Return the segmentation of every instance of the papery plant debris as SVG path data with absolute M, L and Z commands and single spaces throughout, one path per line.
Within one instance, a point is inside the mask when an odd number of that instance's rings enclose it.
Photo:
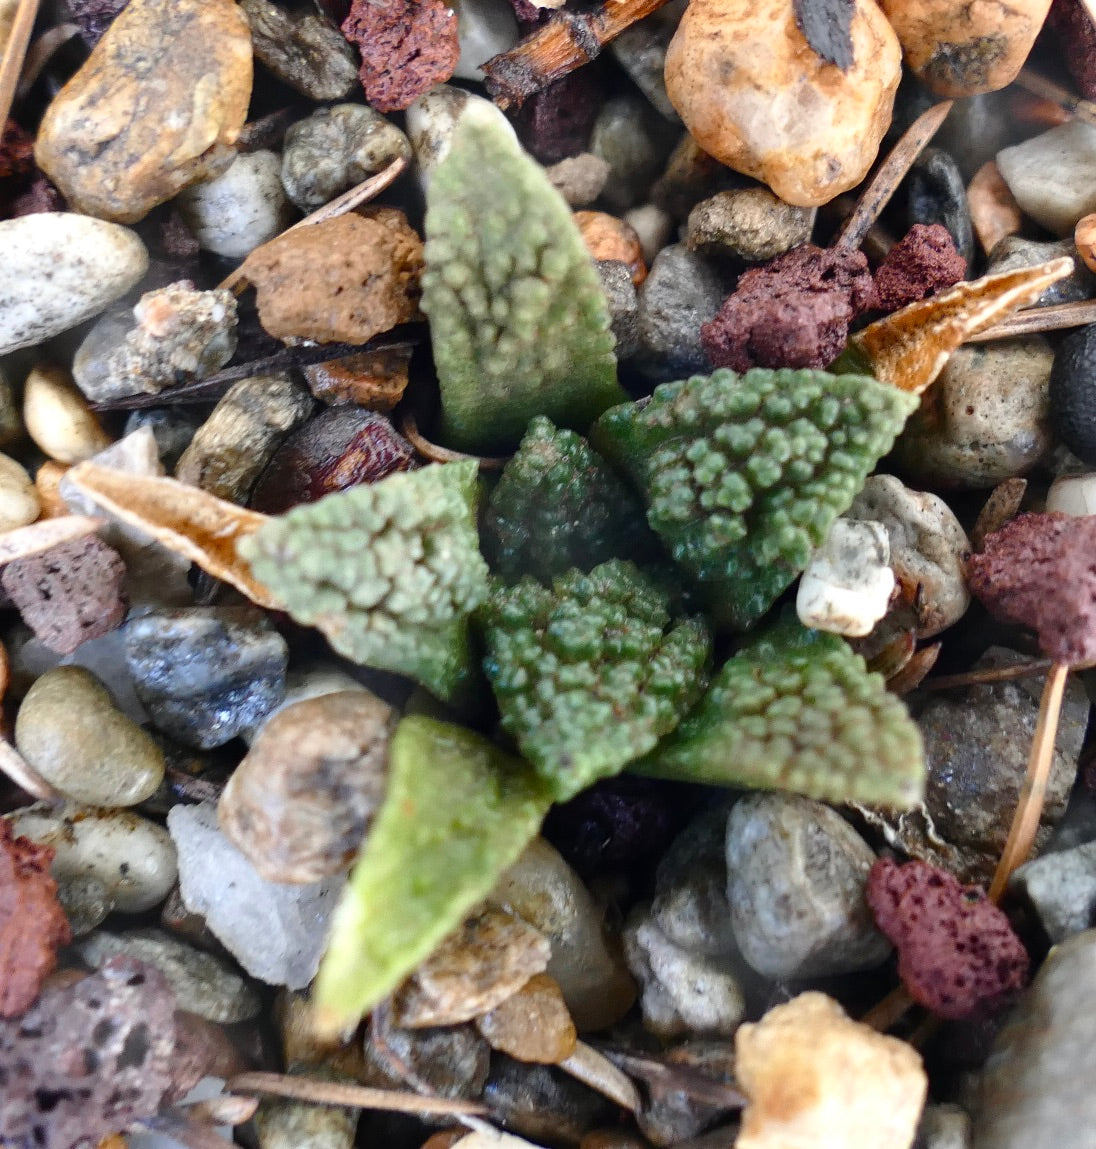
M 920 732 L 902 703 L 887 691 L 881 675 L 869 673 L 863 659 L 838 637 L 806 630 L 790 619 L 783 619 L 770 630 L 753 639 L 718 671 L 699 706 L 660 747 L 632 767 L 639 772 L 663 778 L 728 786 L 790 789 L 817 799 L 909 808 L 921 800 L 926 774 Z
M 466 683 L 471 670 L 467 618 L 487 594 L 487 566 L 479 552 L 475 518 L 477 467 L 471 462 L 427 467 L 340 492 L 270 520 L 239 544 L 239 552 L 259 579 L 278 595 L 295 621 L 321 629 L 337 650 L 355 662 L 407 674 L 443 698 L 453 698 Z
M 613 408 L 599 419 L 592 432 L 592 443 L 639 488 L 648 506 L 648 521 L 677 561 L 690 575 L 712 589 L 721 619 L 738 630 L 755 623 L 808 564 L 813 549 L 822 544 L 833 521 L 848 508 L 880 458 L 887 452 L 916 404 L 914 398 L 865 376 L 834 376 L 824 372 L 756 369 L 740 376 L 726 369 L 658 387 L 650 399 Z
M 331 1034 L 353 1025 L 415 969 L 493 887 L 498 877 L 535 835 L 553 798 L 548 788 L 528 767 L 469 730 L 425 718 L 405 717 L 390 743 L 389 780 L 385 801 L 351 875 L 349 887 L 338 908 L 314 990 L 318 1024 Z
M 612 558 L 641 560 L 653 558 L 658 546 L 646 523 L 643 508 L 633 493 L 575 432 L 557 428 L 544 416 L 532 418 L 514 456 L 507 464 L 488 501 L 482 529 L 483 550 L 493 573 L 508 581 L 527 574 L 545 582 L 572 569 L 588 570 Z
M 671 609 L 671 594 L 628 562 L 611 560 L 585 575 L 576 570 L 555 579 L 550 590 L 528 577 L 511 588 L 497 587 L 482 612 L 485 650 L 484 667 L 502 712 L 502 725 L 561 802 L 600 779 L 620 771 L 626 764 L 649 750 L 690 710 L 704 687 L 711 644 L 707 626 L 700 617 L 675 617 Z
M 898 974 L 914 999 L 941 1018 L 958 1019 L 995 1012 L 1015 997 L 1027 982 L 1029 963 L 1027 952 L 1003 912 L 990 902 L 979 887 L 963 886 L 954 876 L 921 860 L 900 864 L 884 856 L 873 864 L 865 894 L 879 928 L 898 949 Z
M 449 153 L 433 173 L 427 195 L 425 267 L 421 308 L 428 315 L 441 394 L 443 442 L 460 449 L 488 454 L 517 444 L 532 417 L 544 414 L 560 425 L 582 430 L 605 409 L 625 397 L 617 382 L 610 321 L 602 288 L 567 204 L 497 115 L 471 104 L 460 120 Z M 485 184 L 493 189 L 493 195 L 483 195 Z

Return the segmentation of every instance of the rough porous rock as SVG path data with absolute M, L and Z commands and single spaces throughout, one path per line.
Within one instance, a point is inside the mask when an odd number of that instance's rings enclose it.
M 212 932 L 250 975 L 268 983 L 301 990 L 314 978 L 326 943 L 330 920 L 346 878 L 341 875 L 308 886 L 291 886 L 264 881 L 249 861 L 218 828 L 216 806 L 210 801 L 194 806 L 175 806 L 168 815 L 168 828 L 178 848 L 180 890 L 184 904 L 193 913 L 201 914 Z
M 968 345 L 955 351 L 896 441 L 894 458 L 905 476 L 938 489 L 985 489 L 1009 478 L 1026 474 L 1044 458 L 1055 442 L 1050 423 L 1050 380 L 1055 351 L 1042 336 L 1027 337 Z
M 363 689 L 325 694 L 290 705 L 268 720 L 230 779 L 217 805 L 220 826 L 266 880 L 306 885 L 343 871 L 354 857 L 368 831 L 385 792 L 388 739 L 397 716 L 391 707 Z
M 438 83 L 443 83 L 451 77 L 460 55 L 457 14 L 440 0 L 390 0 L 386 4 L 371 0 L 353 0 L 349 14 L 340 27 L 345 37 L 361 49 L 362 61 L 359 75 L 367 100 L 377 111 L 386 113 L 405 109 L 419 96 Z
M 324 101 L 344 98 L 354 91 L 357 78 L 357 65 L 353 51 L 333 23 L 310 7 L 287 10 L 269 0 L 241 0 L 240 5 L 248 19 L 255 57 L 283 82 L 313 100 Z
M 185 745 L 206 749 L 222 745 L 263 718 L 283 698 L 288 654 L 286 643 L 263 612 L 251 607 L 195 608 L 176 610 L 156 610 L 129 621 L 124 632 L 126 658 L 139 697 L 157 727 Z
M 1096 1117 L 1096 1097 L 1086 1070 L 1096 1038 L 1096 1000 L 1090 990 L 1096 979 L 1096 930 L 1088 930 L 1054 947 L 1031 986 L 998 1035 L 983 1070 L 974 1122 L 974 1149 L 1086 1149 Z
M 536 974 L 517 991 L 493 1009 L 477 1018 L 476 1027 L 493 1048 L 520 1061 L 548 1064 L 556 1064 L 572 1055 L 577 1042 L 577 1032 L 557 984 L 545 974 Z
M 925 147 L 917 157 L 906 180 L 906 217 L 909 225 L 942 225 L 951 236 L 957 251 L 964 263 L 964 272 L 974 255 L 974 237 L 964 178 L 957 161 L 950 153 L 939 147 Z
M 118 553 L 95 535 L 56 546 L 40 554 L 8 563 L 0 572 L 0 583 L 38 639 L 48 648 L 62 654 L 70 654 L 85 641 L 100 637 L 119 627 L 125 618 L 127 604 L 124 589 L 126 570 Z
M 1091 100 L 1096 99 L 1096 27 L 1081 0 L 1056 0 L 1051 5 L 1047 26 L 1053 30 L 1058 47 L 1064 54 L 1066 64 L 1082 97 Z
M 912 1144 L 927 1090 L 927 1077 L 917 1051 L 907 1043 L 850 1020 L 836 1002 L 820 993 L 809 992 L 769 1011 L 759 1023 L 742 1025 L 735 1039 L 737 1080 L 748 1099 L 736 1145 L 737 1149 L 904 1149 Z
M 255 285 L 260 320 L 267 333 L 283 339 L 294 337 L 322 342 L 363 343 L 378 334 L 418 317 L 419 281 L 423 265 L 423 241 L 409 226 L 402 211 L 382 207 L 365 214 L 348 213 L 315 225 L 291 231 L 254 250 L 242 266 L 242 274 Z
M 875 274 L 878 307 L 885 311 L 893 311 L 953 285 L 966 276 L 966 260 L 960 255 L 948 230 L 941 224 L 915 224 L 901 241 L 892 248 Z
M 69 212 L 53 212 L 0 221 L 0 246 L 4 253 L 4 274 L 0 283 L 0 355 L 38 344 L 99 314 L 136 285 L 145 274 L 149 260 L 147 249 L 135 232 L 121 226 Z
M 232 148 L 245 121 L 252 85 L 252 45 L 246 17 L 234 0 L 130 0 L 83 66 L 50 103 L 38 133 L 36 161 L 78 212 L 123 223 L 134 222 L 193 182 L 223 170 L 233 158 Z
M 775 978 L 814 978 L 872 968 L 884 962 L 891 946 L 875 927 L 864 896 L 864 886 L 875 857 L 869 846 L 836 811 L 818 802 L 790 794 L 766 793 L 748 795 L 734 805 L 726 826 L 727 894 L 735 938 L 745 958 L 757 972 Z
M 956 98 L 1002 89 L 1013 81 L 1026 60 L 1050 8 L 1050 0 L 1011 0 L 1007 3 L 980 3 L 973 0 L 881 0 L 882 8 L 900 40 L 907 65 L 937 95 Z
M 15 742 L 24 759 L 64 795 L 79 802 L 105 807 L 132 806 L 150 797 L 161 783 L 165 768 L 164 753 L 150 736 L 117 708 L 108 692 L 96 677 L 82 667 L 60 666 L 37 678 L 20 707 L 15 726 Z
M 1040 225 L 1063 237 L 1071 237 L 1079 219 L 1096 210 L 1096 127 L 1077 120 L 1072 121 L 998 152 L 996 159 L 1001 174 L 1023 212 Z
M 667 95 L 699 146 L 724 165 L 766 182 L 785 202 L 806 207 L 822 204 L 861 182 L 870 167 L 889 124 L 900 73 L 901 53 L 897 37 L 874 2 L 855 0 L 851 22 L 853 64 L 844 72 L 815 55 L 798 27 L 793 0 L 695 0 L 686 11 L 665 58 Z
M 1074 848 L 1049 852 L 1020 867 L 1012 877 L 1009 888 L 1024 898 L 1033 909 L 1050 941 L 1055 944 L 1096 924 L 1096 842 L 1088 842 Z
M 687 220 L 686 244 L 689 248 L 709 254 L 735 257 L 751 264 L 770 260 L 810 240 L 817 210 L 789 205 L 765 187 L 748 187 L 720 192 L 694 206 Z

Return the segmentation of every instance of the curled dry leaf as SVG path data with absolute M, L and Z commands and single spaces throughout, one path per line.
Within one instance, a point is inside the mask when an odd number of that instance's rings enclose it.
M 86 461 L 69 471 L 70 480 L 83 493 L 126 524 L 141 530 L 169 549 L 195 563 L 210 574 L 232 585 L 257 605 L 271 609 L 285 609 L 280 599 L 253 575 L 250 566 L 237 552 L 237 542 L 253 534 L 270 519 L 208 494 L 199 489 L 169 478 L 134 476 Z
M 986 538 L 998 530 L 1018 514 L 1027 489 L 1027 480 L 1020 477 L 1011 477 L 998 484 L 994 489 L 979 514 L 970 537 L 975 552 L 982 550 Z
M 60 517 L 40 520 L 29 525 L 0 533 L 0 565 L 40 554 L 58 545 L 85 537 L 105 525 L 105 520 L 97 517 L 78 515 L 65 515 Z

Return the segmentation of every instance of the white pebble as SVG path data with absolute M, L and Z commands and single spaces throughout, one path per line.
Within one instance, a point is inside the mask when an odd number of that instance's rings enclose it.
M 428 185 L 431 172 L 448 153 L 457 123 L 467 114 L 478 115 L 494 119 L 505 126 L 512 135 L 517 136 L 510 122 L 491 101 L 450 85 L 437 85 L 413 102 L 406 111 L 406 128 L 412 147 L 420 183 L 425 190 Z
M 515 45 L 520 35 L 513 10 L 507 0 L 460 0 L 456 5 L 458 17 L 458 33 L 460 53 L 454 73 L 454 77 L 475 81 L 483 81 L 481 65 L 494 56 L 507 51 Z
M 1078 517 L 1096 514 L 1096 472 L 1087 474 L 1063 476 L 1055 479 L 1047 495 L 1046 508 L 1047 512 L 1059 512 Z
M 852 637 L 867 635 L 886 612 L 895 583 L 894 573 L 889 566 L 890 553 L 887 529 L 880 522 L 839 519 L 835 521 L 823 546 L 814 554 L 800 581 L 796 603 L 798 618 L 806 627 Z
M 15 460 L 4 454 L 0 454 L 0 531 L 6 531 L 29 524 L 37 519 L 40 513 L 40 501 L 35 487 L 27 471 Z
M 39 366 L 30 371 L 25 383 L 23 417 L 28 433 L 37 446 L 49 457 L 62 463 L 73 464 L 89 459 L 110 445 L 111 440 L 89 408 L 87 401 L 64 369 L 51 366 Z
M 1096 127 L 1074 120 L 997 153 L 996 162 L 1002 176 L 1022 210 L 1037 223 L 1058 235 L 1072 237 L 1076 223 L 1084 216 L 1096 211 Z

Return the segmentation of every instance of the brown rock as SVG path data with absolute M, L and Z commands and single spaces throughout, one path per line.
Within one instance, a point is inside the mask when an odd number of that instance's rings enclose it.
M 574 1051 L 577 1041 L 577 1033 L 557 983 L 546 974 L 538 974 L 530 979 L 519 991 L 476 1020 L 477 1027 L 493 1048 L 524 1062 L 556 1064 L 570 1056 Z
M 700 147 L 723 164 L 766 182 L 779 197 L 796 206 L 818 206 L 859 183 L 869 171 L 889 122 L 900 74 L 901 53 L 897 37 L 873 0 L 856 0 L 851 24 L 853 63 L 846 72 L 816 56 L 799 29 L 792 0 L 692 0 L 666 55 L 665 75 L 668 96 Z
M 130 0 L 81 68 L 50 104 L 39 131 L 36 149 L 37 163 L 61 190 L 75 211 L 119 222 L 134 222 L 193 182 L 220 174 L 235 156 L 231 149 L 244 123 L 252 85 L 252 47 L 246 18 L 233 0 Z
M 409 381 L 408 373 L 412 349 L 408 347 L 363 353 L 304 367 L 303 372 L 313 395 L 318 399 L 332 406 L 354 404 L 373 411 L 388 412 L 400 401 Z
M 995 162 L 991 160 L 982 166 L 972 178 L 967 188 L 967 197 L 973 228 L 983 249 L 988 255 L 1002 238 L 1021 232 L 1023 224 L 1022 213 L 1011 191 L 1005 182 Z
M 597 261 L 608 260 L 619 261 L 627 264 L 634 285 L 638 287 L 646 278 L 647 272 L 639 236 L 631 225 L 607 213 L 595 211 L 579 211 L 574 214 L 574 220 L 579 229 L 586 247 L 593 259 Z
M 1079 220 L 1075 228 L 1074 239 L 1078 252 L 1086 266 L 1092 271 L 1096 271 L 1096 214 L 1090 214 Z
M 309 227 L 292 230 L 252 251 L 241 268 L 242 275 L 255 285 L 261 324 L 277 338 L 305 338 L 320 342 L 360 343 L 418 317 L 419 282 L 423 266 L 423 244 L 400 211 L 381 207 L 362 214 L 349 213 Z
M 979 0 L 881 0 L 882 8 L 901 42 L 907 64 L 928 87 L 941 96 L 960 97 L 999 90 L 1013 81 L 1023 65 L 1048 14 L 1051 0 L 1011 0 L 1007 3 L 984 3 Z

